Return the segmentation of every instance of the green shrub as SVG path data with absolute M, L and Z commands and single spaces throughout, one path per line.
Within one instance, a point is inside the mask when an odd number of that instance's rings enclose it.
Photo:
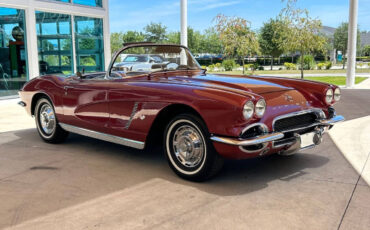
M 327 62 L 326 66 L 326 70 L 332 69 L 331 68 L 332 66 L 332 62 L 328 61 L 330 62 Z
M 251 69 L 252 71 L 253 67 L 254 64 L 246 64 L 245 63 L 244 68 L 247 70 Z
M 217 63 L 213 66 L 217 68 L 221 68 L 222 66 L 222 64 L 221 63 Z
M 305 55 L 303 58 L 303 69 L 306 70 L 311 70 L 315 68 L 316 63 L 313 56 L 311 55 Z M 302 57 L 303 56 L 301 56 L 298 61 L 299 65 L 301 63 Z
M 317 68 L 320 70 L 324 69 L 326 67 L 326 63 L 324 62 L 319 63 L 317 64 Z
M 213 72 L 215 68 L 215 65 L 213 64 L 211 65 L 209 65 L 207 69 L 209 70 L 207 71 Z
M 330 62 L 322 62 L 317 64 L 317 68 L 320 70 L 324 69 L 328 70 L 332 67 L 332 63 Z
M 297 66 L 295 64 L 287 62 L 285 62 L 284 65 L 287 70 L 293 70 L 297 69 Z
M 222 62 L 222 66 L 224 67 L 225 71 L 232 71 L 235 67 L 236 65 L 235 60 L 231 59 L 227 59 Z

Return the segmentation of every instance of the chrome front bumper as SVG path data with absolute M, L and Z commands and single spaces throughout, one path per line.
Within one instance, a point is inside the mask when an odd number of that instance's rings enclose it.
M 278 140 L 284 138 L 284 133 L 282 132 L 275 132 L 271 133 L 246 139 L 225 137 L 213 136 L 210 139 L 213 141 L 221 143 L 226 144 L 237 146 L 249 146 L 261 144 Z M 309 126 L 303 128 L 307 128 L 316 126 L 320 127 L 325 126 L 330 128 L 332 126 L 336 123 L 340 122 L 345 120 L 344 116 L 338 115 L 330 119 L 322 120 L 319 121 Z

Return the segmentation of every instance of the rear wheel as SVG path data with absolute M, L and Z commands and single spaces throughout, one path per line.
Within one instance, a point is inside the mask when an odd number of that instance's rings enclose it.
M 176 174 L 183 178 L 194 181 L 203 181 L 208 179 L 215 175 L 222 167 L 223 163 L 223 160 L 215 150 L 211 141 L 210 140 L 210 135 L 203 121 L 196 116 L 189 114 L 183 114 L 175 117 L 168 125 L 165 131 L 164 138 L 164 147 L 168 161 L 170 166 Z
M 53 106 L 49 100 L 45 98 L 40 98 L 37 102 L 35 109 L 35 119 L 38 132 L 41 138 L 45 141 L 49 143 L 60 143 L 64 141 L 67 137 L 69 133 L 61 128 L 58 123 Z

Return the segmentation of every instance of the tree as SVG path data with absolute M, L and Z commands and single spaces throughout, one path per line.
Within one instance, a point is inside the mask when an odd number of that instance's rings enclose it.
M 189 27 L 187 28 L 188 36 L 188 47 L 191 51 L 191 52 L 195 54 L 199 53 L 200 47 L 201 47 L 201 43 L 203 39 L 203 35 L 198 31 L 195 31 L 193 28 Z M 167 42 L 174 44 L 180 44 L 180 32 L 172 32 L 167 35 Z
M 212 27 L 210 28 L 205 30 L 202 36 L 201 45 L 200 43 L 199 53 L 205 53 L 218 54 L 222 54 L 223 52 L 222 42 L 219 40 L 220 36 L 218 32 L 213 28 Z
M 220 39 L 223 45 L 226 54 L 230 56 L 236 56 L 242 59 L 243 69 L 243 74 L 245 74 L 245 70 L 244 61 L 245 57 L 259 53 L 259 45 L 258 40 L 256 34 L 252 31 L 250 27 L 250 23 L 246 20 L 242 18 L 238 17 L 230 17 L 220 14 L 215 17 L 216 23 L 216 29 L 219 33 Z
M 112 55 L 119 50 L 122 46 L 123 42 L 122 37 L 123 33 L 121 32 L 114 32 L 116 33 L 111 33 L 110 38 L 111 53 Z
M 151 22 L 151 23 L 147 25 L 144 29 L 145 33 L 145 40 L 149 42 L 156 42 L 156 43 L 165 41 L 167 37 L 166 38 L 166 33 L 167 27 L 163 25 L 161 24 L 163 23 L 155 23 Z
M 125 43 L 142 42 L 146 41 L 145 40 L 145 36 L 142 32 L 132 31 L 128 31 L 123 34 L 122 35 L 122 42 Z
M 322 50 L 324 49 L 324 45 L 326 42 L 326 38 L 320 35 L 320 31 L 322 27 L 322 22 L 318 19 L 311 18 L 307 9 L 302 9 L 296 8 L 295 4 L 296 0 L 288 0 L 286 8 L 281 11 L 280 16 L 282 31 L 284 31 L 283 36 L 279 40 L 280 44 L 284 50 L 291 51 L 299 51 L 301 56 L 302 57 L 315 51 Z M 300 68 L 301 70 L 301 78 L 304 79 L 304 58 L 301 58 Z
M 119 32 L 111 33 L 111 53 L 113 54 L 118 51 L 122 48 L 124 43 L 141 42 L 143 42 L 145 39 L 144 35 L 142 32 L 132 31 L 128 31 L 124 33 L 123 32 Z
M 348 23 L 344 22 L 335 30 L 334 37 L 334 48 L 338 50 L 338 51 L 342 51 L 343 59 L 343 70 L 345 67 L 345 58 L 347 53 L 348 45 Z M 358 29 L 357 36 L 357 48 L 359 51 L 360 43 L 360 33 Z
M 370 56 L 370 45 L 367 45 L 363 47 L 362 52 L 364 56 Z
M 273 67 L 273 62 L 274 58 L 276 58 L 280 56 L 284 53 L 284 47 L 280 46 L 279 42 L 283 36 L 284 30 L 283 32 L 282 28 L 286 28 L 282 25 L 283 22 L 278 19 L 271 19 L 266 23 L 264 23 L 264 24 L 260 31 L 259 38 L 259 43 L 263 54 L 271 56 L 271 71 Z

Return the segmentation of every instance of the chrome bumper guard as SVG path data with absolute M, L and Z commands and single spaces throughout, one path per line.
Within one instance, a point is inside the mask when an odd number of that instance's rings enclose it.
M 259 136 L 257 136 L 253 138 L 246 139 L 234 138 L 224 137 L 212 136 L 210 139 L 213 141 L 231 145 L 240 146 L 248 146 L 261 144 L 278 140 L 284 138 L 284 133 L 282 132 L 275 132 L 273 133 L 267 134 Z M 314 126 L 333 126 L 334 124 L 345 120 L 343 116 L 339 115 L 330 119 L 317 121 Z M 310 125 L 310 127 L 314 127 L 312 126 Z

